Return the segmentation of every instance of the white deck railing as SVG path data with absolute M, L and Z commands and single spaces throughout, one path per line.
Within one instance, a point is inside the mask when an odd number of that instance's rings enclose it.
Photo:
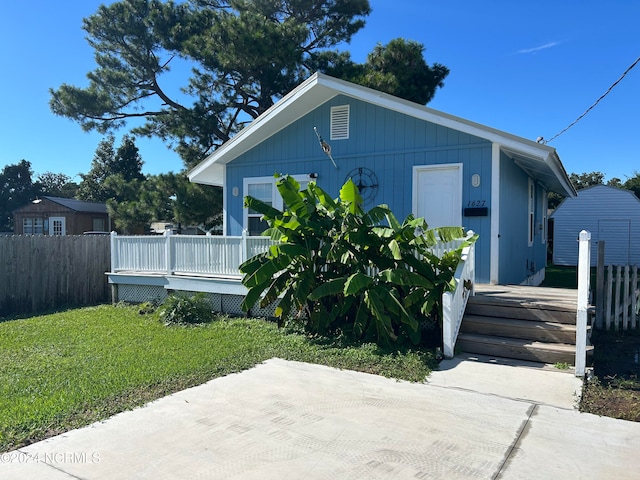
M 442 324 L 443 342 L 443 353 L 446 358 L 453 358 L 455 345 L 468 299 L 470 296 L 474 295 L 475 279 L 475 242 L 463 249 L 461 260 L 457 267 L 454 277 L 456 284 L 456 289 L 451 292 L 445 292 L 443 295 L 443 320 Z M 471 231 L 469 231 L 466 238 L 470 238 L 475 234 Z M 460 240 L 454 248 L 457 248 L 460 244 Z
M 248 236 L 233 237 L 229 236 L 210 236 L 172 235 L 168 232 L 163 236 L 122 236 L 112 233 L 111 240 L 111 273 L 126 272 L 168 274 L 186 274 L 210 276 L 240 276 L 239 265 L 249 258 L 268 249 L 272 242 L 268 237 Z

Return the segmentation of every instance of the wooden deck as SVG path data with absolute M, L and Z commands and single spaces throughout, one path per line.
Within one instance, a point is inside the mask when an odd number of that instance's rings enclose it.
M 514 285 L 500 285 L 478 284 L 475 287 L 475 296 L 474 301 L 479 302 L 483 302 L 498 301 L 508 303 L 516 303 L 522 306 L 529 306 L 533 307 L 542 306 L 555 306 L 561 308 L 572 309 L 575 313 L 577 306 L 577 290 L 570 289 L 538 287 Z
M 553 364 L 560 362 L 574 364 L 576 336 L 577 290 L 510 285 L 491 285 L 477 284 L 475 290 L 475 295 L 469 299 L 458 339 L 459 348 L 464 352 Z

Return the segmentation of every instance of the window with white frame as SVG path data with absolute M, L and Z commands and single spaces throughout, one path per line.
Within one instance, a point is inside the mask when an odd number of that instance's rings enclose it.
M 283 205 L 282 199 L 276 187 L 277 178 L 273 177 L 255 177 L 244 179 L 243 196 L 250 196 L 278 209 L 282 209 Z M 268 225 L 262 218 L 261 214 L 252 209 L 244 208 L 244 227 L 250 236 L 259 235 L 267 229 Z M 310 180 L 308 175 L 291 175 L 300 185 L 300 189 L 305 190 Z
M 249 183 L 246 188 L 246 195 L 260 200 L 265 203 L 272 206 L 274 205 L 274 193 L 275 187 L 272 182 Z M 264 231 L 267 227 L 267 224 L 261 218 L 261 214 L 252 209 L 248 209 L 247 214 L 246 231 L 247 229 L 249 235 L 258 235 Z
M 535 229 L 535 186 L 533 181 L 529 177 L 528 182 L 528 245 L 529 247 L 533 246 L 534 241 Z
M 27 235 L 44 234 L 44 218 L 23 218 L 23 234 Z

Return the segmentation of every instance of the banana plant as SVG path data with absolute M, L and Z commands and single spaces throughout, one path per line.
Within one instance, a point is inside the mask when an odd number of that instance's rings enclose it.
M 252 197 L 245 197 L 245 206 L 262 214 L 269 227 L 264 233 L 277 241 L 267 252 L 249 259 L 240 266 L 244 285 L 249 289 L 242 306 L 246 312 L 257 303 L 264 307 L 278 300 L 275 314 L 281 325 L 287 318 L 302 322 L 309 331 L 324 334 L 340 331 L 350 331 L 358 337 L 386 344 L 406 338 L 417 344 L 421 339 L 420 323 L 429 318 L 441 318 L 441 294 L 455 287 L 453 277 L 464 246 L 478 237 L 473 237 L 457 249 L 438 257 L 430 249 L 439 241 L 445 242 L 465 236 L 461 227 L 429 228 L 424 219 L 409 215 L 401 224 L 386 205 L 379 205 L 367 211 L 362 208 L 362 199 L 355 184 L 350 179 L 343 185 L 338 198 L 334 200 L 314 182 L 310 182 L 304 191 L 290 175 L 278 178 L 276 186 L 283 199 L 284 209 L 279 210 Z

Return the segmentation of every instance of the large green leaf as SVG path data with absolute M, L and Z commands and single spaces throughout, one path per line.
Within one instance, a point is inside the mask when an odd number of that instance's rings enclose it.
M 287 207 L 292 211 L 295 216 L 303 217 L 307 217 L 311 211 L 307 208 L 308 204 L 305 200 L 305 196 L 300 193 L 300 184 L 292 177 L 289 176 L 280 178 L 276 184 L 276 186 L 281 196 L 286 207 Z
M 357 187 L 351 178 L 341 187 L 339 196 L 341 200 L 347 204 L 349 213 L 354 214 L 362 212 L 361 207 L 363 201 L 360 195 Z
M 384 204 L 382 204 L 372 208 L 366 213 L 365 218 L 367 219 L 366 224 L 371 226 L 379 224 L 388 216 L 391 212 L 388 206 Z
M 281 263 L 282 257 L 274 258 L 264 263 L 250 275 L 246 275 L 243 280 L 244 285 L 249 288 L 254 287 L 265 282 L 267 280 L 273 277 L 274 275 L 282 270 L 283 264 Z
M 391 252 L 394 259 L 397 260 L 402 260 L 402 255 L 401 251 L 400 246 L 397 241 L 397 240 L 393 239 L 391 241 L 390 239 L 388 246 Z
M 298 216 L 286 216 L 288 217 L 275 218 L 272 222 L 273 227 L 282 230 L 282 229 L 294 232 L 298 230 L 301 226 Z
M 385 313 L 384 303 L 376 290 L 369 290 L 365 293 L 364 300 L 373 315 L 373 320 L 371 325 L 374 329 L 379 342 L 384 343 L 389 343 L 390 340 L 394 340 L 398 339 L 393 329 L 391 318 Z
M 262 253 L 250 258 L 241 264 L 239 267 L 240 272 L 249 275 L 253 273 L 263 264 L 270 261 L 266 253 Z
M 309 294 L 308 299 L 314 301 L 330 295 L 335 295 L 342 294 L 345 287 L 346 278 L 337 278 L 328 281 L 320 285 Z
M 373 284 L 373 278 L 361 272 L 357 272 L 348 277 L 344 286 L 344 291 L 345 295 L 354 295 L 360 292 Z
M 283 294 L 274 312 L 275 316 L 283 320 L 286 316 L 290 315 L 293 304 L 292 292 L 292 288 L 288 288 Z
M 291 272 L 285 271 L 279 275 L 274 278 L 263 297 L 260 304 L 263 308 L 272 303 L 277 299 L 280 294 L 285 288 L 287 284 L 290 280 L 292 276 Z
M 414 288 L 409 294 L 404 297 L 404 303 L 406 307 L 411 307 L 417 303 L 422 301 L 426 298 L 428 294 L 428 290 L 424 288 Z
M 248 288 L 248 292 L 243 301 L 240 307 L 245 311 L 247 311 L 255 305 L 260 298 L 262 294 L 269 286 L 272 281 L 272 277 L 265 277 L 261 283 L 259 283 L 252 287 Z
M 279 251 L 286 255 L 290 257 L 297 257 L 304 256 L 302 257 L 308 256 L 309 252 L 304 246 L 290 243 L 282 244 L 277 245 Z
M 402 322 L 407 325 L 410 329 L 414 331 L 418 329 L 418 321 L 407 312 L 404 306 L 397 296 L 397 291 L 381 289 L 377 289 L 377 290 L 381 298 L 385 303 L 388 309 L 397 312 Z
M 262 201 L 250 196 L 246 196 L 244 199 L 244 206 L 257 212 L 267 217 L 274 218 L 282 214 L 282 212 L 268 204 Z
M 385 216 L 388 224 L 391 229 L 396 232 L 400 231 L 402 228 L 401 224 L 398 221 L 391 211 L 388 211 Z
M 449 242 L 455 239 L 464 238 L 464 229 L 461 227 L 457 227 L 451 226 L 449 227 L 439 227 L 434 229 L 436 233 L 438 238 L 443 242 Z
M 388 269 L 379 273 L 378 276 L 385 282 L 397 285 L 410 286 L 421 286 L 427 288 L 432 288 L 434 284 L 430 280 L 423 276 L 405 269 Z

